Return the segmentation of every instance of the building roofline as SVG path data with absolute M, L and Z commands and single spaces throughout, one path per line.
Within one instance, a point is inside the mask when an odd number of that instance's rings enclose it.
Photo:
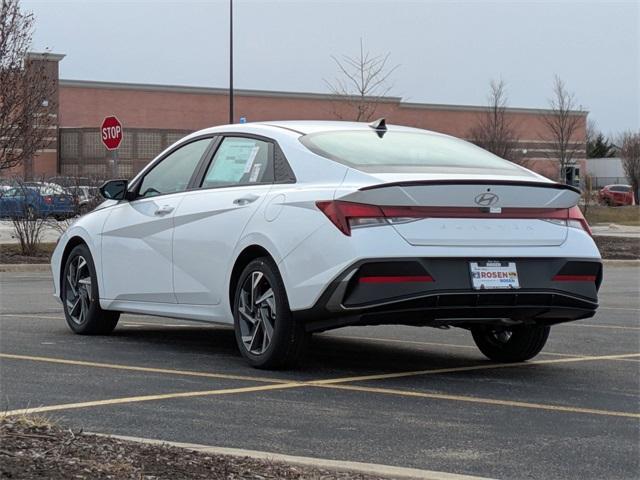
M 227 88 L 189 86 L 135 83 L 129 83 L 98 81 L 60 79 L 59 84 L 63 87 L 90 88 L 154 91 L 195 94 L 214 94 L 225 95 L 229 92 Z M 307 92 L 275 91 L 244 89 L 236 89 L 234 91 L 236 95 L 247 96 L 281 98 L 292 98 L 318 100 L 344 100 L 343 96 L 330 94 Z M 400 103 L 401 97 L 385 97 L 377 100 L 380 103 Z M 364 97 L 373 100 L 373 97 Z
M 122 90 L 134 90 L 194 94 L 227 95 L 229 90 L 225 88 L 174 85 L 118 82 L 64 79 L 60 79 L 58 84 L 62 87 L 81 88 L 96 88 Z M 235 89 L 235 94 L 240 96 L 278 98 L 286 98 L 312 100 L 325 100 L 336 101 L 345 100 L 344 96 L 326 93 L 279 91 L 242 89 Z M 476 105 L 459 105 L 426 103 L 402 102 L 402 97 L 390 97 L 381 98 L 365 97 L 365 99 L 374 100 L 380 103 L 388 103 L 397 104 L 401 108 L 412 108 L 434 110 L 473 111 L 480 112 L 487 111 L 488 107 Z M 536 114 L 552 114 L 553 110 L 536 108 L 512 107 L 506 107 L 506 111 L 513 113 Z M 585 116 L 589 113 L 585 110 L 573 110 L 571 114 Z
M 479 105 L 442 104 L 424 103 L 401 102 L 399 106 L 402 108 L 410 108 L 436 110 L 472 111 L 481 112 L 485 112 L 490 109 L 490 107 Z M 554 114 L 553 110 L 540 108 L 526 107 L 505 107 L 505 111 L 512 113 L 535 114 Z M 568 113 L 573 115 L 586 116 L 590 113 L 586 110 L 573 110 Z
M 31 60 L 41 60 L 60 61 L 67 55 L 63 54 L 58 54 L 50 52 L 27 52 L 24 58 Z

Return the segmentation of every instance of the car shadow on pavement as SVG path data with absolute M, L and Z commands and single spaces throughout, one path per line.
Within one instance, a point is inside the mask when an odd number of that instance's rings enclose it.
M 440 348 L 397 343 L 386 344 L 382 341 L 370 341 L 363 339 L 321 334 L 312 336 L 306 354 L 294 372 L 318 376 L 355 375 L 465 366 L 484 362 L 483 357 L 472 349 L 457 349 L 453 351 Z M 109 340 L 137 345 L 143 350 L 173 357 L 183 354 L 187 356 L 210 356 L 212 360 L 224 356 L 228 363 L 230 357 L 234 358 L 230 367 L 246 366 L 237 348 L 233 330 L 225 327 L 196 326 L 168 328 L 160 326 L 156 327 L 130 328 L 124 327 L 115 329 Z M 223 366 L 221 362 L 215 361 L 217 367 Z M 248 366 L 247 371 L 255 371 Z

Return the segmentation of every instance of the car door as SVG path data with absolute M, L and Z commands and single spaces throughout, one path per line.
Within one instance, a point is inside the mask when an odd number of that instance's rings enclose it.
M 235 135 L 224 137 L 218 147 L 212 160 L 201 175 L 200 189 L 188 192 L 179 206 L 176 214 L 173 246 L 174 268 L 174 287 L 178 303 L 198 305 L 216 305 L 226 293 L 225 277 L 230 260 L 239 239 L 246 225 L 264 200 L 272 185 L 274 178 L 273 158 L 275 145 L 266 139 Z
M 175 148 L 161 159 L 130 187 L 130 195 L 135 198 L 115 205 L 102 228 L 102 263 L 103 283 L 101 297 L 113 300 L 145 302 L 177 303 L 173 291 L 172 268 L 172 240 L 175 212 L 195 176 L 199 163 L 212 144 L 212 137 L 196 139 Z

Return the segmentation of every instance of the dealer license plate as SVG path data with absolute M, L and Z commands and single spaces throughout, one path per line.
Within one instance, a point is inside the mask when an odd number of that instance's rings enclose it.
M 470 262 L 470 268 L 473 288 L 478 290 L 487 289 L 516 289 L 520 288 L 516 266 L 515 262 L 497 261 L 483 261 L 481 262 Z

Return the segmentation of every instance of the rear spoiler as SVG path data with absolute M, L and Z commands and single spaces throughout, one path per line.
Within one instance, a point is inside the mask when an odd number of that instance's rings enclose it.
M 380 188 L 397 187 L 423 186 L 434 185 L 500 185 L 521 186 L 543 188 L 547 188 L 572 191 L 581 195 L 581 190 L 575 187 L 565 184 L 554 182 L 549 183 L 529 181 L 501 180 L 484 180 L 462 179 L 459 180 L 449 179 L 444 180 L 405 181 L 394 182 L 372 185 L 360 188 L 359 191 L 371 190 Z

